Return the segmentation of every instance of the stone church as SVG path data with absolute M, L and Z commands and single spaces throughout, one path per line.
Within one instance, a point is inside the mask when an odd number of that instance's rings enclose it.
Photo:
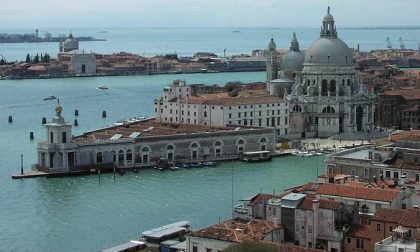
M 289 117 L 289 138 L 328 137 L 333 135 L 345 133 L 352 134 L 358 132 L 371 132 L 374 127 L 374 94 L 368 92 L 355 72 L 352 50 L 342 40 L 338 38 L 334 19 L 329 8 L 323 19 L 320 36 L 303 54 L 300 50 L 298 42 L 294 33 L 289 52 L 280 57 L 276 53 L 274 40 L 270 41 L 267 63 L 267 90 L 273 90 L 281 83 L 282 94 L 289 103 L 290 112 Z

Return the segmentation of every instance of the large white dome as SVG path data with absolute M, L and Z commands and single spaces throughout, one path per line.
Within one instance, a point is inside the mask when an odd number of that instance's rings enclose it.
M 336 65 L 353 65 L 353 58 L 352 53 L 349 47 L 341 39 L 334 37 L 321 37 L 312 44 L 305 53 L 305 64 Z
M 304 59 L 305 57 L 303 53 L 299 51 L 290 51 L 283 55 L 281 63 L 281 68 L 285 70 L 297 71 L 301 71 L 303 67 Z

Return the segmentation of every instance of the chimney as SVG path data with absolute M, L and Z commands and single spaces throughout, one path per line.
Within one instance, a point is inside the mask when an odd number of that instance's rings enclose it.
M 273 218 L 274 227 L 276 228 L 280 227 L 279 219 L 276 217 Z
M 312 244 L 315 244 L 316 240 L 317 235 L 318 237 L 319 223 L 319 216 L 318 218 L 319 212 L 319 199 L 314 199 L 313 201 L 312 199 L 313 213 L 313 237 Z
M 405 186 L 406 184 L 406 177 L 407 177 L 404 173 L 402 176 L 401 174 L 400 184 L 401 186 Z

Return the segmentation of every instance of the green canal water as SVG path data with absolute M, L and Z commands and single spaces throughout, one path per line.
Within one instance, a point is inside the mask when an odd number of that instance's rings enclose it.
M 181 220 L 190 220 L 195 229 L 229 218 L 231 214 L 233 187 L 233 202 L 237 203 L 239 199 L 261 192 L 280 192 L 285 189 L 315 179 L 317 172 L 323 169 L 323 156 L 306 158 L 289 156 L 274 158 L 271 162 L 251 164 L 240 162 L 223 163 L 211 168 L 182 169 L 177 171 L 168 171 L 142 170 L 138 173 L 128 173 L 123 176 L 116 176 L 115 182 L 112 174 L 102 174 L 100 180 L 98 176 L 90 176 L 54 179 L 41 178 L 18 180 L 12 180 L 10 176 L 20 170 L 20 154 L 24 154 L 24 168 L 29 169 L 30 165 L 36 162 L 36 143 L 44 139 L 44 130 L 41 124 L 42 117 L 52 118 L 55 101 L 42 101 L 43 97 L 54 95 L 60 98 L 66 120 L 72 123 L 75 118 L 73 110 L 79 109 L 79 127 L 75 128 L 73 134 L 79 134 L 85 131 L 105 126 L 120 119 L 143 115 L 153 116 L 153 99 L 160 94 L 162 88 L 177 78 L 185 79 L 189 83 L 221 84 L 236 80 L 247 82 L 264 80 L 265 72 L 255 73 L 232 73 L 86 78 L 10 81 L 0 81 L 0 251 L 97 251 L 138 237 L 142 231 L 158 226 Z M 101 118 L 101 111 L 106 109 L 108 116 L 105 120 Z M 29 141 L 29 131 L 34 131 L 35 141 Z M 101 85 L 107 85 L 110 89 L 105 91 L 96 89 Z M 9 115 L 13 116 L 14 122 L 10 125 L 7 121 Z

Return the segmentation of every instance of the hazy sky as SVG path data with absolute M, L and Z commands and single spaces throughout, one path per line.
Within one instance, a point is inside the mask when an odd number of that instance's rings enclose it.
M 100 27 L 257 27 L 261 26 L 270 27 L 293 26 L 319 26 L 328 5 L 331 6 L 332 13 L 339 26 L 420 26 L 419 10 L 420 0 L 280 0 L 14 0 L 5 4 L 6 0 L 0 0 L 0 13 L 1 19 L 0 28 L 39 28 L 48 27 L 77 28 Z

